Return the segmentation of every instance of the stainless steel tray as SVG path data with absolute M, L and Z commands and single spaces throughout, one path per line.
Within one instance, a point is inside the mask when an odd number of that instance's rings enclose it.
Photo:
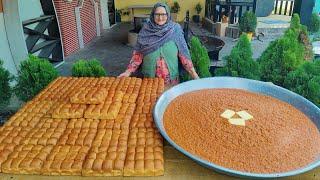
M 178 150 L 198 163 L 204 166 L 225 174 L 239 177 L 256 178 L 270 178 L 291 176 L 306 172 L 319 166 L 320 164 L 320 156 L 316 161 L 311 163 L 307 166 L 296 170 L 287 172 L 270 174 L 265 174 L 251 173 L 229 169 L 207 161 L 189 153 L 174 142 L 167 134 L 164 128 L 163 121 L 163 116 L 166 109 L 170 102 L 178 96 L 185 93 L 201 89 L 216 88 L 231 88 L 247 90 L 248 91 L 268 95 L 288 103 L 297 108 L 311 119 L 320 131 L 320 109 L 308 100 L 297 94 L 281 87 L 269 83 L 258 81 L 241 78 L 229 77 L 214 77 L 212 78 L 207 78 L 189 81 L 173 87 L 162 94 L 155 105 L 153 112 L 153 116 L 157 127 L 164 138 L 173 146 Z

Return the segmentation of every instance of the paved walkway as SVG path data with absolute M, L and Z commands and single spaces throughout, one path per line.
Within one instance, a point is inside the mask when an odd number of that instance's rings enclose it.
M 65 63 L 58 68 L 61 75 L 66 76 L 70 76 L 71 72 L 72 64 L 80 59 L 91 59 L 95 58 L 101 61 L 103 65 L 107 72 L 107 76 L 116 76 L 125 70 L 130 59 L 133 48 L 127 45 L 127 32 L 134 27 L 128 23 L 122 23 L 116 25 L 112 28 L 103 32 L 101 37 L 95 38 L 91 43 L 87 45 L 82 49 L 71 55 L 65 58 Z M 267 47 L 269 43 L 279 37 L 279 34 L 275 34 L 277 35 L 267 36 L 262 38 L 263 42 L 256 40 L 252 41 L 253 54 L 253 58 L 256 60 Z M 225 42 L 225 46 L 223 48 L 220 52 L 219 60 L 222 60 L 224 56 L 229 55 L 233 46 L 237 43 L 235 40 L 231 38 L 224 37 L 220 38 Z M 195 35 L 201 35 L 214 36 L 204 29 L 199 26 L 194 24 L 190 24 L 191 29 Z
M 132 51 L 132 47 L 126 45 L 127 39 L 127 32 L 133 27 L 128 23 L 116 24 L 113 28 L 112 28 L 103 32 L 101 36 L 96 38 L 87 45 L 84 48 L 65 58 L 65 63 L 58 68 L 61 75 L 66 76 L 71 75 L 71 69 L 73 63 L 80 59 L 91 59 L 95 58 L 100 60 L 107 72 L 107 76 L 116 76 L 125 70 L 130 58 Z

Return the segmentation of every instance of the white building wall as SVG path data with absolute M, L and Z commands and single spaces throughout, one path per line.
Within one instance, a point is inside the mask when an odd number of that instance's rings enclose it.
M 14 62 L 11 52 L 9 44 L 7 37 L 6 29 L 5 27 L 3 13 L 0 13 L 0 58 L 4 63 L 4 68 L 8 70 L 12 74 L 17 74 L 17 69 Z
M 22 22 L 23 21 L 39 17 L 44 14 L 41 5 L 40 0 L 19 0 L 19 11 Z
M 5 27 L 6 37 L 7 41 L 6 39 L 7 44 L 9 44 L 10 50 L 6 50 L 6 53 L 11 52 L 12 59 L 6 60 L 11 62 L 11 64 L 14 64 L 17 70 L 19 67 L 20 63 L 26 59 L 28 54 L 25 42 L 23 30 L 21 17 L 19 13 L 19 5 L 18 0 L 2 0 L 3 4 L 3 13 L 4 25 L 1 27 Z

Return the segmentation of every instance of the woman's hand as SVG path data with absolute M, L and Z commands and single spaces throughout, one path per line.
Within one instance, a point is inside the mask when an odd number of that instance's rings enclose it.
M 119 78 L 122 77 L 129 77 L 131 74 L 131 72 L 127 70 L 128 71 L 126 71 L 118 76 Z
M 192 75 L 193 79 L 200 79 L 197 73 L 195 71 L 193 77 Z
M 199 77 L 197 73 L 193 67 L 190 73 L 191 77 L 194 79 L 199 79 Z

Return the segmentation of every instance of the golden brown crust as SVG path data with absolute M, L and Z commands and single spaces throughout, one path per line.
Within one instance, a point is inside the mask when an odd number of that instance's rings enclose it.
M 70 78 L 60 77 L 50 84 L 31 101 L 27 102 L 15 115 L 10 118 L 6 125 L 0 128 L 0 171 L 5 173 L 28 174 L 61 175 L 104 176 L 120 176 L 127 174 L 142 176 L 152 176 L 156 174 L 155 163 L 155 156 L 163 162 L 163 149 L 161 139 L 155 133 L 151 110 L 158 95 L 159 87 L 161 87 L 161 80 L 155 79 L 121 78 Z M 137 105 L 141 112 L 137 112 Z M 133 123 L 132 116 L 136 118 Z M 161 171 L 161 166 L 159 166 L 158 171 Z M 162 151 L 156 151 L 159 147 Z
M 55 105 L 52 115 L 52 118 L 82 118 L 87 107 L 85 104 L 78 104 L 66 103 L 62 103 L 60 102 Z
M 97 87 L 86 88 L 88 87 L 82 87 L 70 97 L 70 101 L 71 103 L 80 104 L 98 104 L 103 103 L 108 93 L 107 88 Z

